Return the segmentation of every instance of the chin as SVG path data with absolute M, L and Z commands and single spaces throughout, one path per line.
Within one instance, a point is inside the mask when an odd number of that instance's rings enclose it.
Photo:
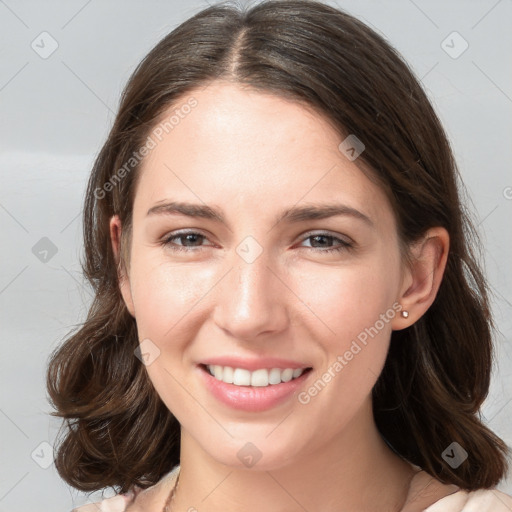
M 299 452 L 299 447 L 295 445 L 284 446 L 276 440 L 270 440 L 265 432 L 260 441 L 258 437 L 251 440 L 232 439 L 228 442 L 224 444 L 218 443 L 219 451 L 214 453 L 208 450 L 211 457 L 228 468 L 235 469 L 246 469 L 252 471 L 270 471 L 277 470 L 291 464 L 293 460 Z

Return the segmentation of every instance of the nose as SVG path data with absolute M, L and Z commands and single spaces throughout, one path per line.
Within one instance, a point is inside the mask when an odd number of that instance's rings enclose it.
M 279 273 L 270 266 L 270 262 L 264 252 L 254 261 L 250 263 L 243 260 L 238 254 L 234 254 L 232 268 L 216 288 L 216 295 L 214 317 L 215 324 L 234 339 L 253 340 L 264 335 L 270 336 L 282 331 L 287 327 L 289 319 L 287 301 L 291 294 Z

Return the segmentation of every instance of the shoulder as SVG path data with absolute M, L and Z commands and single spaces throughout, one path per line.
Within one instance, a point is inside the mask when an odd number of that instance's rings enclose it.
M 482 512 L 512 512 L 512 496 L 509 495 L 495 489 L 486 490 L 482 489 L 470 492 L 463 491 L 459 491 L 445 497 L 436 502 L 425 510 L 425 512 L 471 512 L 475 511 Z
M 135 486 L 127 494 L 119 494 L 96 503 L 92 503 L 75 508 L 70 512 L 127 512 L 138 509 L 159 503 L 164 496 L 166 496 L 175 482 L 181 467 L 178 465 L 158 482 L 154 485 L 146 489 Z
M 495 489 L 482 489 L 470 492 L 462 490 L 454 485 L 442 483 L 418 467 L 414 466 L 417 471 L 411 481 L 407 498 L 401 512 L 416 512 L 420 511 L 427 512 L 512 512 L 512 497 Z
M 92 503 L 75 508 L 70 512 L 125 512 L 130 504 L 134 502 L 138 488 L 136 488 L 125 494 L 119 494 L 96 503 Z

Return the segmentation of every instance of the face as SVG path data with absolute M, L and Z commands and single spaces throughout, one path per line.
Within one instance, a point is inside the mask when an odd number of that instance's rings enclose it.
M 260 453 L 259 468 L 275 468 L 315 451 L 344 435 L 352 423 L 372 421 L 367 412 L 372 388 L 384 364 L 392 328 L 398 316 L 402 266 L 394 214 L 383 191 L 337 148 L 344 139 L 320 116 L 300 105 L 272 95 L 248 90 L 238 85 L 216 82 L 191 94 L 198 104 L 166 133 L 145 158 L 133 206 L 133 227 L 129 269 L 122 285 L 123 298 L 136 321 L 143 352 L 147 352 L 147 372 L 159 396 L 179 421 L 188 438 L 213 459 L 231 466 L 243 466 L 243 449 Z M 207 373 L 202 364 L 215 360 L 221 367 L 227 358 L 238 358 L 237 378 L 254 378 L 246 369 L 312 368 L 295 380 L 283 383 L 249 387 L 223 384 Z M 266 358 L 278 358 L 285 361 L 262 361 Z

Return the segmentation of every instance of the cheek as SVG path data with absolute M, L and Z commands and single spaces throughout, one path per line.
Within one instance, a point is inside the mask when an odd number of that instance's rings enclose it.
M 376 258 L 365 264 L 357 264 L 336 269 L 319 267 L 313 276 L 311 272 L 301 273 L 301 278 L 295 280 L 297 292 L 307 306 L 302 308 L 302 312 L 297 322 L 306 326 L 312 337 L 320 343 L 325 359 L 319 372 L 321 381 L 319 389 L 325 384 L 330 390 L 324 396 L 337 403 L 342 404 L 346 413 L 351 411 L 367 397 L 381 372 L 387 356 L 391 332 L 391 322 L 397 313 L 395 301 L 399 280 L 399 265 L 393 265 L 393 258 L 385 259 Z M 345 413 L 340 412 L 339 422 Z
M 308 271 L 302 272 L 294 277 L 293 288 L 303 303 L 301 316 L 314 318 L 319 325 L 316 330 L 319 334 L 322 323 L 324 328 L 326 339 L 341 340 L 349 340 L 355 337 L 366 328 L 373 326 L 378 319 L 392 307 L 398 288 L 398 267 L 384 267 L 377 261 L 373 261 L 368 263 L 335 268 L 322 267 L 318 266 L 314 272 Z
M 398 280 L 397 268 L 386 266 L 386 272 L 378 263 L 349 268 L 328 269 L 309 277 L 305 274 L 295 283 L 309 310 L 301 314 L 297 322 L 306 325 L 313 338 L 320 343 L 325 359 L 312 386 L 299 397 L 311 415 L 321 415 L 326 406 L 331 412 L 331 426 L 334 432 L 355 413 L 368 397 L 384 365 L 388 351 L 391 332 L 391 322 L 397 313 L 395 300 Z
M 177 328 L 180 322 L 191 324 L 189 319 L 199 312 L 200 301 L 210 291 L 215 280 L 215 272 L 213 268 L 188 265 L 183 263 L 171 264 L 160 257 L 147 255 L 141 255 L 140 259 L 135 258 L 131 280 L 132 297 L 134 304 L 139 332 L 160 338 L 171 329 Z

